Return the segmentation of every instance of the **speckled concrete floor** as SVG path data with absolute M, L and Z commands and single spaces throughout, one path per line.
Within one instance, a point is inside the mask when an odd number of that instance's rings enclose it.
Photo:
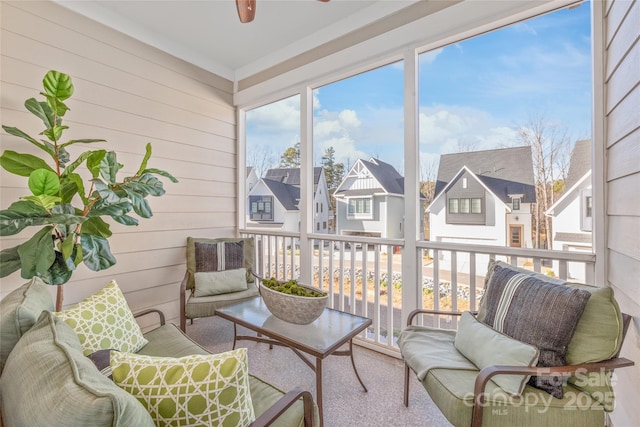
M 354 357 L 360 376 L 367 387 L 369 392 L 364 392 L 355 375 L 348 357 L 332 356 L 323 361 L 323 376 L 324 421 L 326 427 L 339 427 L 354 426 L 358 427 L 395 426 L 445 427 L 451 425 L 442 415 L 412 374 L 409 409 L 403 405 L 403 366 L 402 361 L 358 346 L 354 346 Z M 296 387 L 311 391 L 315 398 L 315 375 L 290 349 L 276 346 L 270 351 L 267 344 L 261 344 L 250 341 L 239 341 L 237 345 L 248 348 L 249 368 L 251 373 L 286 391 Z M 187 325 L 187 332 L 192 338 L 212 352 L 223 352 L 231 349 L 233 337 L 233 328 L 231 323 L 218 317 L 196 319 L 193 325 Z M 240 333 L 254 334 L 249 331 L 239 328 Z

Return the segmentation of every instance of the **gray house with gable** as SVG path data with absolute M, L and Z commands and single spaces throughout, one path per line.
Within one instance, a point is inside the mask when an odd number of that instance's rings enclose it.
M 518 247 L 532 247 L 532 206 L 536 201 L 531 148 L 526 146 L 441 155 L 440 159 L 434 199 L 427 209 L 430 222 L 430 240 L 435 241 Z

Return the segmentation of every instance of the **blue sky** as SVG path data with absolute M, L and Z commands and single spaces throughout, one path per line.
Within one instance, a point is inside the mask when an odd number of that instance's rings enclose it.
M 527 126 L 533 116 L 542 117 L 548 125 L 565 132 L 572 141 L 591 137 L 591 64 L 590 7 L 588 3 L 573 9 L 565 9 L 535 18 L 420 55 L 419 122 L 421 164 L 436 162 L 440 154 L 472 149 L 476 150 L 522 145 L 518 139 L 518 130 Z M 318 162 L 322 152 L 329 146 L 334 147 L 338 161 L 351 165 L 358 158 L 378 157 L 403 171 L 403 67 L 401 61 L 317 89 L 314 93 L 314 157 Z M 248 164 L 259 163 L 277 165 L 281 153 L 299 139 L 299 97 L 297 96 L 247 112 Z

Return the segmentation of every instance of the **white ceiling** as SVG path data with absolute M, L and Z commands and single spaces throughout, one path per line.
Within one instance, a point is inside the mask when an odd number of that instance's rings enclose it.
M 57 0 L 64 6 L 144 42 L 229 79 L 236 81 L 267 68 L 391 14 L 418 0 L 332 0 L 326 3 L 314 0 L 256 0 L 256 14 L 254 22 L 243 24 L 239 21 L 234 0 L 154 0 L 132 1 L 100 0 L 94 1 L 78 0 Z

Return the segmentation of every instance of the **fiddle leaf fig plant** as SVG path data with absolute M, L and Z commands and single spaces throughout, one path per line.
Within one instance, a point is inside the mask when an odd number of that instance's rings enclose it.
M 28 279 L 37 276 L 50 285 L 64 285 L 81 262 L 94 272 L 106 269 L 117 263 L 107 240 L 113 235 L 106 217 L 126 226 L 138 225 L 138 219 L 129 214 L 133 213 L 142 218 L 151 218 L 152 212 L 146 196 L 162 196 L 165 192 L 162 181 L 157 177 L 164 177 L 175 183 L 177 179 L 167 172 L 147 166 L 152 153 L 151 143 L 146 145 L 146 151 L 141 164 L 134 175 L 118 179 L 117 175 L 123 168 L 114 151 L 99 149 L 82 151 L 73 161 L 68 148 L 81 145 L 103 143 L 104 139 L 75 139 L 63 141 L 63 134 L 69 127 L 61 123 L 69 109 L 64 102 L 73 95 L 74 89 L 70 75 L 51 70 L 43 78 L 43 102 L 30 97 L 24 104 L 26 109 L 42 121 L 45 127 L 38 137 L 33 137 L 15 127 L 3 126 L 4 131 L 35 146 L 43 153 L 39 156 L 5 149 L 0 158 L 0 166 L 10 173 L 28 178 L 27 185 L 31 194 L 21 197 L 0 213 L 0 236 L 14 235 L 31 226 L 40 227 L 27 241 L 15 247 L 2 250 L 0 254 L 0 278 L 20 270 L 22 278 Z M 63 286 L 58 286 L 56 307 L 60 311 L 63 301 Z

